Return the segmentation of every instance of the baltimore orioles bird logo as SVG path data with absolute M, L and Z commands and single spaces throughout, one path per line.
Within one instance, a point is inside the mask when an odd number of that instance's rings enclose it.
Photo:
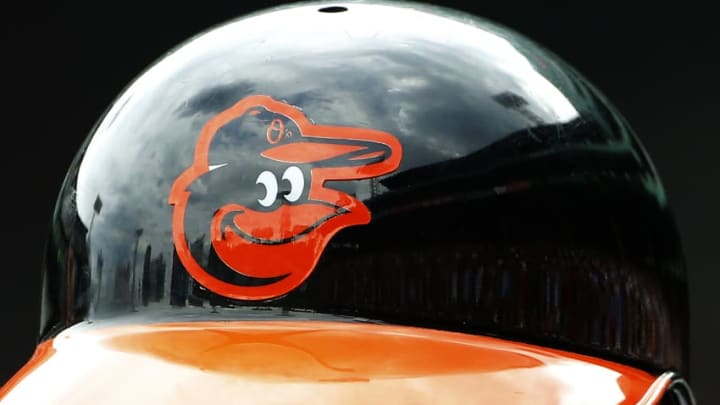
M 298 108 L 262 95 L 254 95 L 243 99 L 210 119 L 203 127 L 196 145 L 193 163 L 175 181 L 171 188 L 168 203 L 173 206 L 173 240 L 179 259 L 192 277 L 209 290 L 226 297 L 244 300 L 262 300 L 282 296 L 300 285 L 312 272 L 329 240 L 340 230 L 346 227 L 370 223 L 370 210 L 354 196 L 326 186 L 327 181 L 346 181 L 372 178 L 390 173 L 398 168 L 403 153 L 398 138 L 388 133 L 371 129 L 313 124 Z M 191 241 L 209 234 L 211 242 L 209 257 L 205 260 L 189 246 Z

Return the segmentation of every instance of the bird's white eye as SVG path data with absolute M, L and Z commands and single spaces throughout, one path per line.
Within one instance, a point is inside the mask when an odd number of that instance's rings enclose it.
M 268 171 L 264 171 L 260 173 L 256 181 L 256 184 L 261 184 L 265 187 L 266 191 L 265 197 L 257 200 L 259 204 L 264 207 L 268 207 L 272 205 L 275 201 L 277 196 L 278 188 L 278 184 L 277 180 L 275 176 L 272 172 Z
M 287 180 L 290 184 L 290 192 L 284 196 L 287 201 L 294 202 L 298 200 L 303 193 L 304 185 L 304 177 L 301 169 L 296 166 L 289 166 L 284 172 L 282 176 L 282 180 Z

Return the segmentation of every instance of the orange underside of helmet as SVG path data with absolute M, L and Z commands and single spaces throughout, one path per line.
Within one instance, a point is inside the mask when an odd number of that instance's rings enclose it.
M 655 403 L 666 384 L 653 375 L 635 368 L 583 355 L 490 337 L 402 326 L 333 322 L 283 321 L 219 321 L 70 328 L 55 338 L 39 345 L 33 358 L 0 391 L 1 404 L 116 404 L 139 403 L 157 404 L 242 403 L 264 404 L 313 403 L 389 403 L 434 404 L 475 403 L 534 404 L 589 403 L 620 404 Z

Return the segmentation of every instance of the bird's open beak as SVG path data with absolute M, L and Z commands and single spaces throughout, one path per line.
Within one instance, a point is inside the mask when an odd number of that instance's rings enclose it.
M 284 144 L 270 148 L 260 154 L 264 157 L 278 162 L 290 164 L 310 164 L 318 168 L 326 167 L 327 168 L 360 167 L 385 160 L 392 154 L 390 146 L 378 142 L 363 140 L 346 141 L 342 142 L 337 139 L 328 139 L 307 137 L 299 141 Z M 348 180 L 358 178 L 355 176 L 351 176 Z M 334 180 L 343 180 L 341 177 Z

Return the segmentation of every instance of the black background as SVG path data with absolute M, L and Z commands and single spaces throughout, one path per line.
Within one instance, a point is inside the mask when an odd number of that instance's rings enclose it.
M 5 241 L 1 250 L 4 260 L 0 273 L 0 385 L 31 356 L 37 331 L 40 257 L 55 198 L 72 157 L 101 113 L 132 78 L 173 46 L 204 29 L 254 10 L 283 2 L 204 2 L 181 3 L 90 2 L 67 5 L 56 2 L 3 3 L 0 15 L 2 30 L 0 98 L 3 102 L 1 121 L 2 203 L 0 228 Z M 652 157 L 663 179 L 683 238 L 690 278 L 691 306 L 691 382 L 700 403 L 714 403 L 714 385 L 718 377 L 720 335 L 715 292 L 720 275 L 715 266 L 720 256 L 718 245 L 720 160 L 716 155 L 720 145 L 718 87 L 720 70 L 720 29 L 711 6 L 689 1 L 675 3 L 551 2 L 464 2 L 435 1 L 439 4 L 466 10 L 504 24 L 538 41 L 579 69 L 610 98 L 637 131 Z

